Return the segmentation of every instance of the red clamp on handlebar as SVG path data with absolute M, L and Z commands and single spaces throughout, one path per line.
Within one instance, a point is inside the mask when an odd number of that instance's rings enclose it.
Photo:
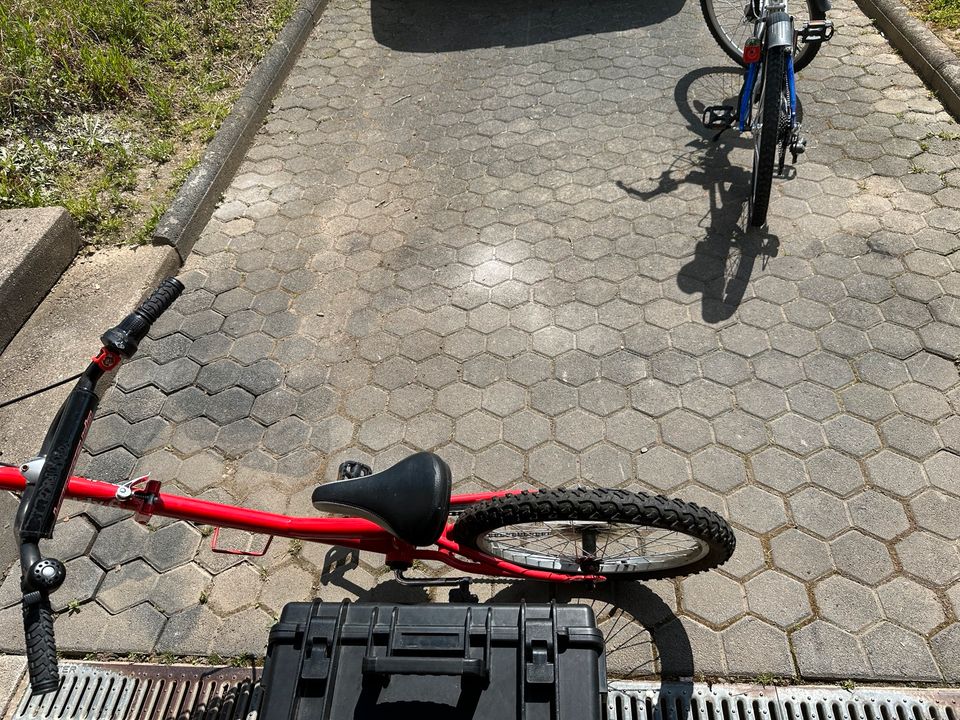
M 111 351 L 103 346 L 100 351 L 96 356 L 92 358 L 92 362 L 98 366 L 103 372 L 109 372 L 118 366 L 121 362 L 121 357 L 118 353 Z

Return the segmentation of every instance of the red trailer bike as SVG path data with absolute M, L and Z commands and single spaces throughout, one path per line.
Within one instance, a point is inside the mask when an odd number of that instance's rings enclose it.
M 376 474 L 359 462 L 342 463 L 338 481 L 317 486 L 312 498 L 315 508 L 351 517 L 295 517 L 164 493 L 158 479 L 142 478 L 119 484 L 70 476 L 98 402 L 97 382 L 134 354 L 153 323 L 183 291 L 183 284 L 170 277 L 136 310 L 100 338 L 104 346 L 81 375 L 51 424 L 37 456 L 20 465 L 0 465 L 0 489 L 21 493 L 15 528 L 20 549 L 21 583 L 28 666 L 34 693 L 56 691 L 59 681 L 50 593 L 62 584 L 66 573 L 63 562 L 43 557 L 38 541 L 52 536 L 63 497 L 128 509 L 144 524 L 156 515 L 209 525 L 381 553 L 402 583 L 424 585 L 466 585 L 468 578 L 411 579 L 402 574 L 417 560 L 435 560 L 472 575 L 560 582 L 652 579 L 691 574 L 721 565 L 735 549 L 734 533 L 720 515 L 691 503 L 640 493 L 609 489 L 560 489 L 451 495 L 451 474 L 445 462 L 433 453 L 419 452 Z

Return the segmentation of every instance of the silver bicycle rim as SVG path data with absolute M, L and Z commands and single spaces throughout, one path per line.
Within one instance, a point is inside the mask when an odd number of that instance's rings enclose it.
M 749 16 L 746 11 L 750 5 L 749 0 L 705 0 L 704 7 L 707 15 L 707 19 L 722 37 L 730 49 L 742 56 L 745 41 L 753 34 L 755 19 Z
M 753 6 L 749 0 L 704 0 L 704 6 L 708 21 L 716 30 L 730 50 L 736 54 L 742 56 L 745 41 L 753 35 L 755 22 L 752 12 L 748 15 L 747 10 Z M 799 28 L 811 19 L 811 15 L 809 2 L 799 2 L 797 10 L 791 9 L 791 13 L 795 19 L 795 26 Z
M 544 521 L 508 525 L 485 532 L 477 538 L 477 545 L 484 552 L 520 566 L 553 572 L 613 575 L 621 573 L 639 573 L 675 569 L 697 562 L 709 553 L 709 546 L 701 539 L 681 532 L 633 524 L 590 521 Z M 595 539 L 595 552 L 584 551 L 583 537 L 590 533 Z

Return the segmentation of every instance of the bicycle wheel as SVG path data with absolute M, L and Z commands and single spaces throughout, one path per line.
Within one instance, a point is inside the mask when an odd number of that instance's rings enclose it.
M 728 56 L 743 66 L 743 49 L 745 41 L 753 35 L 756 18 L 755 6 L 751 0 L 701 0 L 701 9 L 709 30 L 716 41 Z M 796 27 L 801 28 L 805 22 L 823 20 L 827 17 L 824 12 L 814 4 L 814 0 L 806 0 L 800 3 L 800 9 L 793 13 Z M 820 49 L 822 42 L 801 42 L 795 54 L 795 72 L 798 72 L 809 64 Z
M 787 52 L 784 48 L 776 48 L 766 53 L 763 62 L 758 100 L 753 105 L 753 121 L 751 125 L 754 141 L 753 165 L 750 204 L 750 224 L 756 227 L 763 226 L 766 221 L 777 150 L 782 130 L 782 122 L 789 121 L 789 99 L 786 82 Z
M 478 503 L 460 516 L 451 534 L 458 543 L 523 567 L 571 575 L 601 575 L 611 579 L 652 579 L 694 574 L 717 566 L 729 559 L 735 548 L 735 537 L 730 527 L 719 515 L 698 505 L 662 497 L 611 489 L 563 489 L 513 494 Z

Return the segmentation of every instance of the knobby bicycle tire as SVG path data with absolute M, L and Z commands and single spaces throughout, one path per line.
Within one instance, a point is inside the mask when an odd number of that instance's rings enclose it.
M 692 503 L 664 497 L 613 489 L 551 489 L 532 492 L 525 491 L 480 502 L 466 510 L 458 519 L 450 535 L 459 544 L 484 552 L 478 541 L 482 534 L 513 524 L 550 521 L 590 521 L 631 524 L 643 527 L 677 531 L 702 541 L 708 548 L 705 556 L 685 566 L 661 570 L 634 572 L 620 572 L 604 575 L 611 580 L 654 579 L 690 575 L 717 567 L 731 557 L 736 545 L 734 533 L 724 519 L 715 512 Z
M 743 48 L 734 44 L 719 25 L 719 21 L 713 8 L 714 0 L 700 0 L 702 13 L 709 31 L 722 50 L 739 65 L 744 66 L 743 55 Z M 799 72 L 809 64 L 820 50 L 822 42 L 809 42 L 800 44 L 794 58 L 794 64 L 795 72 Z M 806 7 L 811 21 L 822 21 L 826 19 L 826 13 L 811 0 L 805 0 Z
M 750 224 L 756 227 L 762 227 L 766 222 L 780 132 L 780 116 L 782 109 L 783 94 L 786 90 L 787 48 L 775 48 L 766 52 L 763 61 L 764 66 L 760 75 L 763 85 L 760 96 L 760 106 L 754 108 L 754 112 L 759 112 L 762 121 L 759 137 L 754 137 L 754 159 L 752 181 L 750 211 Z

